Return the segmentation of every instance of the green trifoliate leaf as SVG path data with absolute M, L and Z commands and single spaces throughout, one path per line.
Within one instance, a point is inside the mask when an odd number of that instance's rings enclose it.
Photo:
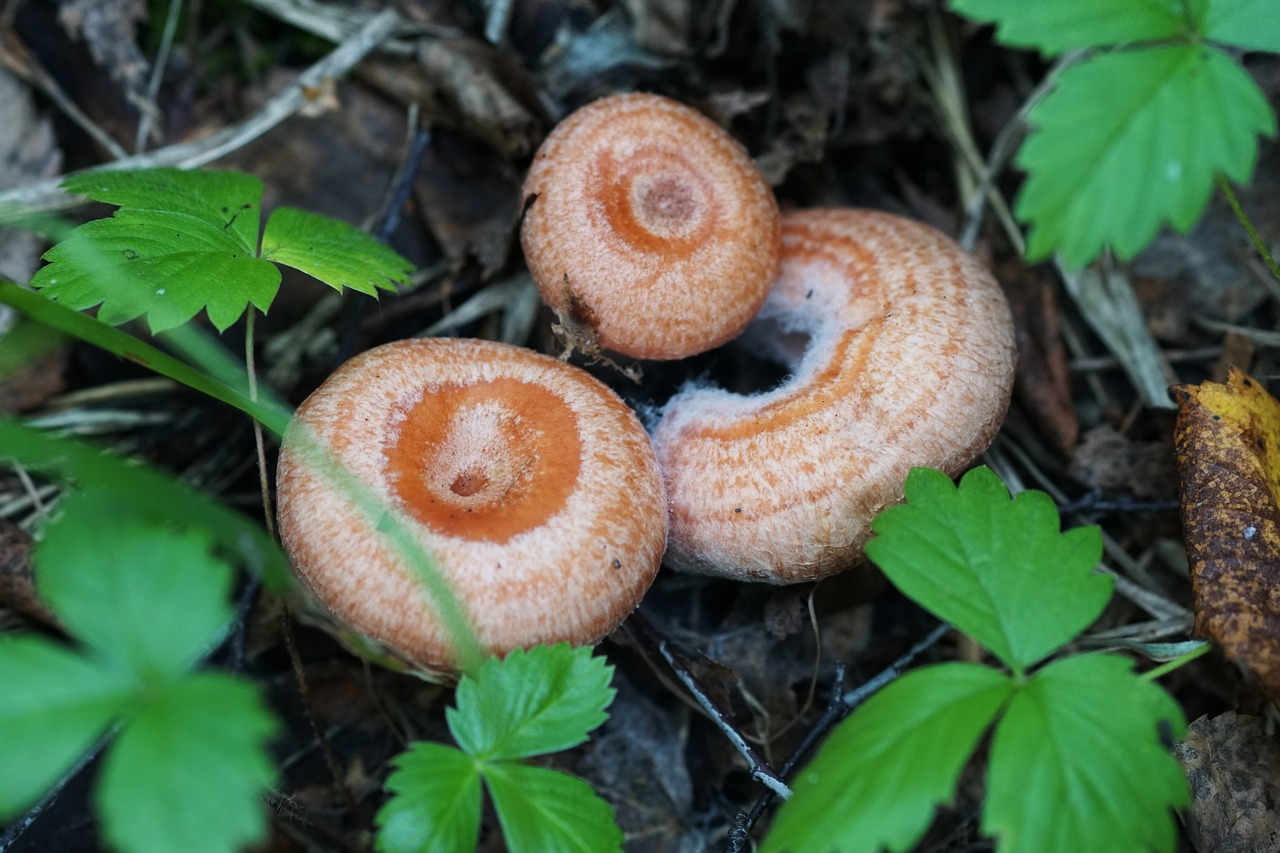
M 393 795 L 377 814 L 378 833 L 375 847 L 382 853 L 434 853 L 438 851 L 470 851 L 475 849 L 480 825 L 482 798 L 480 778 L 475 762 L 467 755 L 454 748 L 435 743 L 417 743 L 394 760 L 395 769 L 385 784 Z
M 510 853 L 544 853 L 551 850 L 560 853 L 609 853 L 622 850 L 623 835 L 616 825 L 613 810 L 586 782 L 560 771 L 512 762 L 502 762 L 486 766 L 484 774 Z
M 273 212 L 267 224 L 263 239 L 262 255 L 265 259 L 287 265 L 313 276 L 336 289 L 350 288 L 374 296 L 378 289 L 394 291 L 397 283 L 408 284 L 412 266 L 408 261 L 369 234 L 343 222 L 297 209 L 282 207 Z
M 1010 500 L 1007 489 L 994 473 L 982 466 L 967 473 L 957 488 L 943 473 L 928 469 L 913 469 L 906 482 L 907 503 L 885 510 L 872 524 L 877 536 L 867 546 L 868 555 L 906 596 L 974 638 L 1009 667 L 1020 672 L 1048 656 L 1095 620 L 1111 596 L 1111 578 L 1093 573 L 1101 555 L 1101 540 L 1097 528 L 1078 528 L 1062 533 L 1056 508 L 1046 494 L 1029 490 Z
M 251 685 L 221 674 L 200 673 L 176 681 L 149 698 L 138 714 L 127 722 L 107 754 L 96 793 L 104 834 L 113 847 L 133 853 L 234 853 L 265 838 L 267 823 L 261 798 L 276 774 L 265 743 L 278 727 Z
M 1050 56 L 1076 49 L 1182 37 L 1194 31 L 1181 3 L 1165 0 L 1042 0 L 1032 3 L 1021 0 L 951 0 L 950 5 L 954 11 L 981 22 L 996 24 L 996 36 L 1002 43 L 1015 47 L 1034 48 Z
M 140 681 L 171 680 L 192 666 L 218 640 L 233 616 L 228 599 L 233 580 L 232 567 L 211 555 L 209 541 L 198 527 L 182 533 L 135 518 L 119 522 L 113 511 L 119 502 L 103 492 L 85 491 L 63 501 L 60 517 L 48 526 L 33 556 L 40 594 L 73 634 L 104 656 L 121 661 Z
M 1028 116 L 1034 129 L 1020 150 L 1016 163 L 1029 174 L 1015 208 L 1020 219 L 1030 223 L 1027 256 L 1040 259 L 1058 250 L 1066 266 L 1079 269 L 1109 244 L 1121 259 L 1131 258 L 1148 243 L 1162 223 L 1168 220 L 1179 232 L 1188 230 L 1202 214 L 1218 171 L 1234 182 L 1247 181 L 1255 166 L 1258 136 L 1276 133 L 1275 117 L 1260 90 L 1239 64 L 1218 49 L 1192 44 L 1101 54 L 1064 70 L 1051 93 Z
M 42 638 L 31 636 L 0 637 L 0 731 L 0 826 L 6 823 L 45 794 L 104 733 L 129 702 L 137 686 L 126 672 L 97 666 L 77 654 Z
M 1116 656 L 1095 654 L 1061 660 L 1044 667 L 1015 694 L 995 732 L 989 764 L 983 831 L 997 837 L 1001 853 L 1040 853 L 1047 850 L 1129 851 L 1173 851 L 1176 834 L 1171 810 L 1190 801 L 1186 780 L 1163 740 L 1182 736 L 1186 728 L 1180 708 L 1160 687 L 1133 676 L 1130 662 Z
M 1274 0 L 1212 0 L 1204 13 L 1204 32 L 1208 39 L 1248 50 L 1280 52 L 1280 18 Z
M 482 760 L 513 759 L 563 750 L 586 741 L 588 734 L 608 717 L 605 711 L 616 692 L 609 686 L 614 669 L 587 648 L 574 649 L 563 643 L 553 646 L 536 646 L 527 651 L 516 650 L 502 660 L 490 658 L 471 676 L 464 676 L 457 687 L 456 708 L 447 709 L 447 721 L 454 738 L 465 752 Z
M 152 332 L 173 328 L 206 309 L 211 322 L 221 331 L 240 318 L 249 302 L 265 312 L 279 287 L 280 273 L 274 265 L 256 257 L 261 187 L 259 180 L 242 174 L 162 170 L 103 172 L 69 178 L 63 185 L 69 191 L 121 206 L 113 218 L 86 223 L 43 255 L 50 263 L 38 272 L 30 284 L 71 308 L 80 309 L 100 305 L 98 318 L 114 325 L 145 315 Z
M 910 849 L 930 825 L 935 807 L 953 797 L 959 773 L 1015 686 L 1006 675 L 985 666 L 952 662 L 911 672 L 870 698 L 834 731 L 813 761 L 798 774 L 793 784 L 794 796 L 783 805 L 763 846 L 763 851 L 870 853 L 883 849 L 901 851 Z

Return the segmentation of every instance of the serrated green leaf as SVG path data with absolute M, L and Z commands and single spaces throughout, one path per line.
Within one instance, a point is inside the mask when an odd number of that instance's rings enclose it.
M 180 325 L 204 309 L 217 329 L 224 330 L 240 317 L 250 302 L 265 313 L 278 289 L 280 274 L 274 265 L 256 257 L 261 183 L 255 178 L 237 173 L 160 170 L 102 172 L 68 178 L 63 187 L 121 207 L 112 218 L 88 222 L 43 255 L 49 264 L 37 272 L 30 285 L 76 310 L 100 305 L 98 318 L 114 325 L 145 315 L 153 333 Z
M 62 183 L 63 190 L 122 208 L 181 215 L 227 235 L 242 252 L 255 255 L 259 235 L 260 205 L 263 189 L 260 179 L 247 174 L 229 171 L 160 168 L 139 170 L 106 170 L 69 176 Z
M 484 774 L 510 853 L 608 853 L 622 850 L 623 835 L 616 825 L 614 811 L 585 781 L 559 771 L 511 762 L 502 762 L 485 766 Z
M 127 705 L 137 687 L 126 672 L 99 667 L 70 650 L 35 636 L 0 637 L 0 738 L 0 825 L 8 821 L 43 795 L 98 740 Z
M 1193 22 L 1189 20 L 1180 3 L 1166 0 L 1039 0 L 1031 4 L 1023 0 L 949 0 L 952 10 L 978 21 L 995 24 L 997 38 L 1006 45 L 1037 49 L 1050 56 L 1076 49 L 1184 37 L 1194 32 Z
M 1172 851 L 1176 837 L 1171 809 L 1190 802 L 1186 779 L 1162 739 L 1179 737 L 1187 730 L 1180 708 L 1162 689 L 1133 675 L 1130 661 L 1113 655 L 1091 654 L 1057 661 L 1040 670 L 1013 698 L 995 732 L 989 764 L 983 831 L 997 838 L 1001 853 L 1041 853 L 1046 850 L 1131 851 Z
M 134 516 L 118 517 L 119 499 L 107 492 L 87 489 L 64 500 L 59 518 L 47 526 L 33 556 L 39 593 L 73 634 L 105 656 L 122 661 L 142 683 L 175 678 L 195 663 L 219 638 L 234 615 L 227 601 L 233 581 L 232 567 L 211 555 L 209 541 L 198 527 L 181 533 Z
M 1017 164 L 1029 174 L 1015 207 L 1019 218 L 1031 224 L 1027 253 L 1034 260 L 1059 251 L 1066 266 L 1077 269 L 1093 259 L 1108 244 L 1122 260 L 1131 258 L 1146 245 L 1166 219 L 1180 232 L 1189 229 L 1204 211 L 1217 171 L 1236 182 L 1248 181 L 1257 158 L 1257 135 L 1274 135 L 1276 120 L 1260 90 L 1240 65 L 1218 49 L 1201 45 L 1180 45 L 1097 55 L 1065 70 L 1050 93 L 1028 115 L 1034 129 L 1018 153 Z
M 375 848 L 383 853 L 434 853 L 438 851 L 470 851 L 476 848 L 481 816 L 482 795 L 480 777 L 474 761 L 459 750 L 436 743 L 416 743 L 394 760 L 395 771 L 388 777 L 385 787 L 394 794 L 378 813 L 376 819 L 379 828 Z
M 287 207 L 281 207 L 274 211 L 268 221 L 263 238 L 262 257 L 290 266 L 309 274 L 338 290 L 350 288 L 369 295 L 376 295 L 378 289 L 395 291 L 397 283 L 407 284 L 413 267 L 407 260 L 367 233 L 338 220 Z
M 489 658 L 473 676 L 464 676 L 457 687 L 456 706 L 445 711 L 451 732 L 464 751 L 479 759 L 514 759 L 562 750 L 586 741 L 589 732 L 608 719 L 605 710 L 616 693 L 609 685 L 614 671 L 602 658 L 593 656 L 590 647 L 574 649 L 564 643 L 553 646 L 535 646 L 527 651 L 515 650 L 504 659 Z
M 958 488 L 942 473 L 929 469 L 913 469 L 906 482 L 906 503 L 886 510 L 872 523 L 876 537 L 867 545 L 867 553 L 896 587 L 926 609 L 970 635 L 1013 670 L 1022 672 L 1056 650 L 1095 620 L 1111 596 L 1112 580 L 1093 572 L 1101 556 L 1101 541 L 1097 528 L 1077 528 L 1061 534 L 1059 516 L 1050 498 L 1042 492 L 1024 491 L 1011 501 L 1006 487 L 991 470 L 981 466 L 966 473 Z
M 135 717 L 128 721 L 106 755 L 95 796 L 105 836 L 113 847 L 133 853 L 232 853 L 265 838 L 267 824 L 261 797 L 275 777 L 275 768 L 265 747 L 278 725 L 251 684 L 226 675 L 200 672 L 171 684 L 150 699 Z
M 782 807 L 761 849 L 794 853 L 838 850 L 844 853 L 909 850 L 929 826 L 935 807 L 952 798 L 960 771 L 1011 692 L 1014 682 L 998 671 L 977 664 L 948 663 L 912 671 L 874 695 L 833 732 L 812 762 L 798 773 L 793 783 L 793 795 Z
M 115 326 L 144 315 L 152 332 L 160 332 L 186 322 L 203 309 L 220 332 L 240 318 L 249 302 L 265 312 L 274 297 L 280 281 L 280 271 L 270 263 L 242 253 L 227 239 L 215 249 L 216 234 L 178 230 L 189 223 L 177 223 L 171 214 L 118 212 L 116 217 L 88 222 L 42 256 L 51 263 L 39 270 L 30 283 L 49 297 L 77 310 L 100 305 L 98 319 Z
M 1280 52 L 1280 16 L 1277 12 L 1275 0 L 1211 0 L 1204 15 L 1204 32 L 1208 39 L 1248 50 Z

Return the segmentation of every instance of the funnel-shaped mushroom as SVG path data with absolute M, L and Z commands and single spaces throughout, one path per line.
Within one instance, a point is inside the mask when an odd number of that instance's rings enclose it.
M 751 334 L 792 368 L 791 378 L 776 389 L 752 397 L 694 385 L 674 396 L 662 411 L 653 436 L 672 511 L 667 564 L 680 569 L 776 583 L 810 581 L 848 568 L 860 557 L 875 514 L 902 498 L 904 480 L 911 467 L 926 466 L 957 474 L 990 444 L 1005 415 L 1013 381 L 1015 354 L 1011 316 L 1001 290 L 987 271 L 951 240 L 925 225 L 878 212 L 827 208 L 784 214 L 781 274 Z
M 279 531 L 292 562 L 319 601 L 347 626 L 391 648 L 423 670 L 446 674 L 455 664 L 452 645 L 421 581 L 383 532 L 322 467 L 329 463 L 300 439 L 304 429 L 388 508 L 432 557 L 463 606 L 484 651 L 498 654 L 540 643 L 592 644 L 617 627 L 640 601 L 656 574 L 665 545 L 666 515 L 662 485 L 649 440 L 634 413 L 609 389 L 581 369 L 532 351 L 489 341 L 431 339 L 402 341 L 372 349 L 348 361 L 300 406 L 281 449 L 277 480 Z

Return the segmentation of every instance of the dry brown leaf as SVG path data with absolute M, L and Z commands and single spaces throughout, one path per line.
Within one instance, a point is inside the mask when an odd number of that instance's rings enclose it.
M 531 104 L 536 103 L 531 81 L 517 63 L 490 46 L 475 39 L 427 39 L 420 43 L 418 59 L 423 71 L 428 96 L 424 101 L 426 114 L 431 123 L 441 124 L 483 141 L 487 146 L 509 158 L 522 157 L 532 152 L 544 134 L 542 123 Z
M 1280 511 L 1276 495 L 1280 494 L 1280 403 L 1240 370 L 1232 368 L 1227 384 L 1176 385 L 1171 391 L 1180 408 L 1175 435 L 1181 490 L 1182 517 L 1193 585 L 1196 633 L 1214 640 L 1230 656 L 1251 667 L 1273 699 L 1280 697 Z
M 452 263 L 459 266 L 472 256 L 480 264 L 482 278 L 487 279 L 503 267 L 514 240 L 514 230 L 519 212 L 520 186 L 515 176 L 482 147 L 443 128 L 437 128 L 422 159 L 415 189 L 422 213 L 430 230 Z
M 0 607 L 7 607 L 28 617 L 53 626 L 57 626 L 57 619 L 36 594 L 35 583 L 30 557 L 34 542 L 30 535 L 9 521 L 0 518 Z
M 95 61 L 108 70 L 112 78 L 124 85 L 132 98 L 142 100 L 150 64 L 137 43 L 136 22 L 146 18 L 146 3 L 141 0 L 61 0 L 59 11 L 59 22 L 73 36 L 84 41 Z
M 1217 853 L 1247 853 L 1280 849 L 1280 816 L 1276 813 L 1280 799 L 1280 741 L 1268 731 L 1266 719 L 1229 712 L 1212 719 L 1202 717 L 1190 724 L 1187 738 L 1174 746 L 1174 753 L 1187 775 L 1192 793 L 1192 802 L 1184 817 L 1189 837 L 1196 850 Z
M 1014 393 L 1023 408 L 1035 422 L 1052 448 L 1064 456 L 1071 456 L 1079 436 L 1079 425 L 1072 396 L 1072 383 L 1064 344 L 1059 333 L 1060 320 L 1054 284 L 1040 268 L 1004 261 L 995 268 L 996 278 L 1001 283 L 1013 311 L 1019 355 Z
M 1176 492 L 1176 469 L 1171 465 L 1172 455 L 1168 441 L 1139 441 L 1123 435 L 1109 424 L 1103 423 L 1085 432 L 1070 462 L 1069 471 L 1072 477 L 1089 488 L 1111 493 L 1126 492 L 1139 499 L 1168 499 Z

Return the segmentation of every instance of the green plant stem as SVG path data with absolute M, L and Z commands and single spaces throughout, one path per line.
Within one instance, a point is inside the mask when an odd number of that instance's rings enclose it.
M 1260 236 L 1246 213 L 1243 209 L 1225 177 L 1219 173 L 1214 176 L 1220 190 L 1253 243 L 1263 262 L 1276 280 L 1280 283 L 1280 266 L 1272 256 L 1265 242 Z
M 237 360 L 216 335 L 205 328 L 193 323 L 188 323 L 157 335 L 157 339 L 169 349 L 210 377 L 246 396 L 257 406 L 270 408 L 286 420 L 292 416 L 292 407 L 270 387 L 257 385 L 256 378 L 249 375 L 247 365 Z M 246 328 L 246 334 L 253 338 L 253 328 Z
M 261 424 L 255 420 L 254 427 L 255 448 L 259 472 L 259 483 L 263 509 L 264 524 L 270 537 L 277 540 L 275 517 L 272 507 L 264 437 Z M 256 309 L 250 308 L 246 316 L 245 343 L 245 361 L 249 390 L 249 398 L 258 403 L 258 388 L 254 350 Z
M 189 365 L 128 334 L 25 289 L 11 281 L 0 279 L 0 303 L 7 304 L 32 319 L 74 338 L 90 343 L 229 405 L 256 419 L 275 435 L 281 435 L 290 417 L 289 410 L 253 401 L 244 393 L 193 368 Z
M 1153 681 L 1208 653 L 1213 647 L 1211 643 L 1206 642 L 1198 647 L 1174 659 L 1141 674 L 1138 678 L 1148 681 Z

